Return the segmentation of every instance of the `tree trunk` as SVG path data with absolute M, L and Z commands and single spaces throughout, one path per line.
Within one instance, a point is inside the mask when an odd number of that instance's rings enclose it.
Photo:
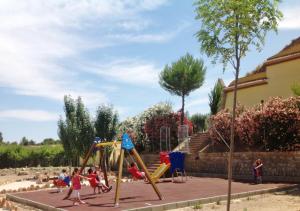
M 182 95 L 182 104 L 181 113 L 181 117 L 180 124 L 183 125 L 184 123 L 184 109 L 185 99 L 185 95 Z
M 237 87 L 240 69 L 240 60 L 238 57 L 235 73 L 235 77 L 234 88 L 233 97 L 232 116 L 230 130 L 230 149 L 228 159 L 228 186 L 227 205 L 227 211 L 230 211 L 231 190 L 232 171 L 232 164 L 234 148 L 234 134 L 236 110 L 237 96 Z

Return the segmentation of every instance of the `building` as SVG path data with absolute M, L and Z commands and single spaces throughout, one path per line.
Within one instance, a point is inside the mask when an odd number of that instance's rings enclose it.
M 247 107 L 250 107 L 259 104 L 262 100 L 266 101 L 270 97 L 276 96 L 287 97 L 293 96 L 293 91 L 292 93 L 291 86 L 296 83 L 300 85 L 300 37 L 293 41 L 279 52 L 266 60 L 266 61 L 252 72 L 244 77 L 238 79 L 237 102 Z M 233 101 L 233 97 L 234 81 L 229 84 L 229 86 L 224 88 L 224 99 L 223 108 L 232 108 Z

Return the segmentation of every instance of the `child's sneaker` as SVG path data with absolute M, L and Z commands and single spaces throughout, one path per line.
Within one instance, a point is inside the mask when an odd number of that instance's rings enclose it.
M 108 193 L 112 188 L 112 186 L 110 186 L 107 190 Z
M 80 204 L 77 202 L 76 202 L 72 205 L 77 206 Z
M 82 201 L 79 202 L 82 204 L 86 204 L 86 202 Z

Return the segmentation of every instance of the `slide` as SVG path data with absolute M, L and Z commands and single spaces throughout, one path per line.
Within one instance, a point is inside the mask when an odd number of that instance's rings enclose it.
M 155 182 L 157 182 L 162 175 L 170 168 L 170 164 L 162 163 L 151 175 L 152 180 Z

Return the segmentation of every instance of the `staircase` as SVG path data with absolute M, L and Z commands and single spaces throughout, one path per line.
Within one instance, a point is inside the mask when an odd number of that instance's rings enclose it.
M 206 148 L 210 143 L 209 134 L 206 132 L 203 133 L 197 133 L 192 135 L 189 140 L 189 154 L 197 158 L 199 151 L 207 149 Z M 147 160 L 148 165 L 147 166 L 148 171 L 151 173 L 153 173 L 160 165 L 160 159 L 159 154 L 158 152 L 157 156 L 152 156 L 150 160 Z M 182 147 L 183 148 L 185 147 L 178 146 L 172 151 L 178 151 L 178 150 L 182 151 Z
M 147 164 L 147 168 L 150 174 L 152 174 L 160 165 L 160 159 L 159 154 L 158 152 L 157 156 L 153 157 L 149 160 L 147 160 L 148 166 Z
M 198 152 L 205 149 L 205 147 L 207 147 L 209 145 L 210 141 L 209 137 L 209 133 L 205 132 L 203 133 L 197 133 L 192 136 L 190 140 L 189 146 L 190 154 L 194 156 L 198 156 Z

